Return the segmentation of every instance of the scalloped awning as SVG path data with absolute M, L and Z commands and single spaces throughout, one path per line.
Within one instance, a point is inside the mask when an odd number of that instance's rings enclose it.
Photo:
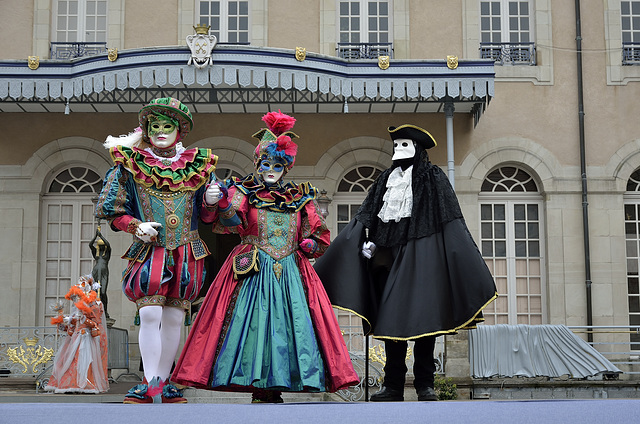
M 286 112 L 303 113 L 337 113 L 442 112 L 445 102 L 454 102 L 456 113 L 472 113 L 477 121 L 494 94 L 494 63 L 489 60 L 460 60 L 457 69 L 449 69 L 445 60 L 392 60 L 389 69 L 381 70 L 376 60 L 352 61 L 309 53 L 304 61 L 296 60 L 294 51 L 290 50 L 244 46 L 219 46 L 212 52 L 213 66 L 201 70 L 187 63 L 191 52 L 185 47 L 157 48 L 121 51 L 116 61 L 112 62 L 104 55 L 79 58 L 71 61 L 41 60 L 38 70 L 29 70 L 26 60 L 0 61 L 0 112 L 63 112 L 67 101 L 72 112 L 137 112 L 141 106 L 156 97 L 177 96 L 196 113 L 261 113 L 278 108 Z

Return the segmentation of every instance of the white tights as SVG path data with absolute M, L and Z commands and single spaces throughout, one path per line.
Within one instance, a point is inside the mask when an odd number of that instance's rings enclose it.
M 139 311 L 140 318 L 139 341 L 139 347 L 143 363 L 144 375 L 149 382 L 157 375 L 162 382 L 168 378 L 180 344 L 180 336 L 185 314 L 184 308 L 166 307 L 153 305 L 142 307 Z

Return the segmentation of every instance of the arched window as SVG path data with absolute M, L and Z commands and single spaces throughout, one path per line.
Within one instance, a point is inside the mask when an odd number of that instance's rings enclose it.
M 214 172 L 215 176 L 217 180 L 222 181 L 226 180 L 232 177 L 236 177 L 240 178 L 243 176 L 238 172 L 229 168 L 221 167 L 217 167 Z
M 381 169 L 373 166 L 359 166 L 347 172 L 340 181 L 338 185 L 338 190 L 333 199 L 332 207 L 335 214 L 336 226 L 332 232 L 337 235 L 350 221 L 355 215 L 358 209 L 366 197 L 367 191 L 382 171 Z
M 43 240 L 41 254 L 44 286 L 40 293 L 40 316 L 45 323 L 55 314 L 51 309 L 52 305 L 63 299 L 69 288 L 82 275 L 89 274 L 94 266 L 89 244 L 95 234 L 96 223 L 92 198 L 98 195 L 102 186 L 102 177 L 94 171 L 86 167 L 74 166 L 62 170 L 51 179 L 43 199 L 43 222 L 41 240 Z
M 485 309 L 484 316 L 487 324 L 541 324 L 546 321 L 544 257 L 543 202 L 536 183 L 532 176 L 523 169 L 512 166 L 503 166 L 489 173 L 482 184 L 480 196 L 480 205 L 481 251 L 494 277 L 499 297 Z
M 628 293 L 629 315 L 629 325 L 640 325 L 640 286 L 639 279 L 640 257 L 640 169 L 636 169 L 631 175 L 627 183 L 626 192 L 624 196 L 626 259 L 627 264 L 626 269 Z M 636 334 L 630 334 L 631 348 L 634 350 L 640 350 L 640 335 Z

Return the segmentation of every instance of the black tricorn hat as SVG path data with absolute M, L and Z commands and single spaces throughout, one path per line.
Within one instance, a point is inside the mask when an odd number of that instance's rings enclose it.
M 427 131 L 421 128 L 411 124 L 404 124 L 397 127 L 393 126 L 387 127 L 392 140 L 401 139 L 408 139 L 415 142 L 424 149 L 429 149 L 436 146 L 437 143 L 431 134 Z

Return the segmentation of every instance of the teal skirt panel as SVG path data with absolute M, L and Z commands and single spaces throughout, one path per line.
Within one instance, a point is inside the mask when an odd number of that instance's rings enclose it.
M 244 281 L 240 289 L 229 327 L 213 369 L 212 388 L 223 386 L 251 386 L 263 389 L 276 389 L 286 391 L 325 391 L 324 366 L 313 327 L 302 281 L 293 254 L 277 261 L 259 250 L 260 271 Z M 282 266 L 282 275 L 277 278 L 273 268 L 277 262 Z

